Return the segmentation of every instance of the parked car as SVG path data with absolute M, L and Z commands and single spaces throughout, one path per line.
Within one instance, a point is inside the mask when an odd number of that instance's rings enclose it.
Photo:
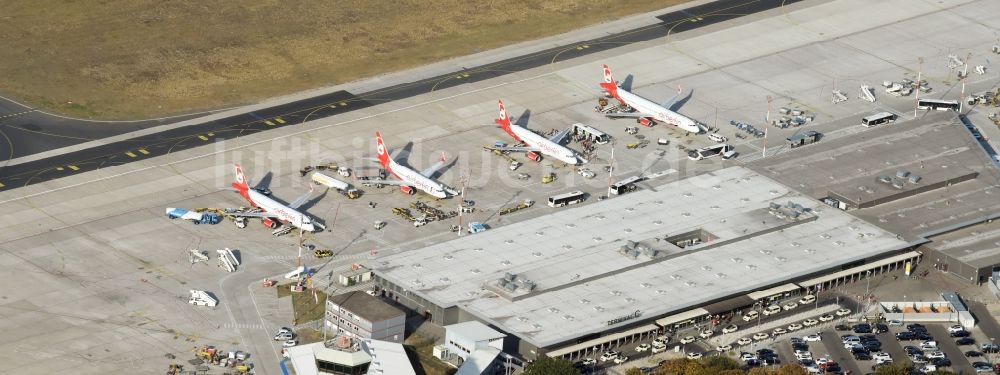
M 752 339 L 748 337 L 743 337 L 737 340 L 737 344 L 743 346 L 748 345 L 752 343 Z
M 618 357 L 619 353 L 619 352 L 613 350 L 609 350 L 602 354 L 602 355 L 599 359 L 600 362 L 605 362 L 609 360 L 612 360 Z
M 796 308 L 799 305 L 795 302 L 789 302 L 783 305 L 782 304 L 782 309 L 788 311 L 786 310 L 791 310 Z
M 826 322 L 834 320 L 836 318 L 831 314 L 826 314 L 819 317 L 819 321 L 824 322 Z
M 620 354 L 614 359 L 614 363 L 617 364 L 621 364 L 627 362 L 629 358 L 630 357 L 626 356 Z
M 835 311 L 835 315 L 838 316 L 845 316 L 850 314 L 851 312 L 850 310 L 845 308 L 842 308 Z
M 730 333 L 735 332 L 738 330 L 738 326 L 735 324 L 731 324 L 722 329 L 722 331 L 725 335 L 726 334 Z
M 799 299 L 798 303 L 801 305 L 805 305 L 815 303 L 816 299 L 816 295 L 806 295 Z
M 758 341 L 766 339 L 770 336 L 768 333 L 763 332 L 759 332 L 755 334 L 752 336 L 753 340 Z
M 643 352 L 648 351 L 651 349 L 651 345 L 647 343 L 643 343 L 635 347 L 635 351 L 638 352 Z
M 822 338 L 821 338 L 820 334 L 816 333 L 818 334 L 811 334 L 803 337 L 803 341 L 814 342 L 821 341 Z
M 704 330 L 699 333 L 699 337 L 706 339 L 712 336 L 715 333 L 711 330 Z
M 973 345 L 975 344 L 975 340 L 973 338 L 969 337 L 963 337 L 956 340 L 956 345 Z

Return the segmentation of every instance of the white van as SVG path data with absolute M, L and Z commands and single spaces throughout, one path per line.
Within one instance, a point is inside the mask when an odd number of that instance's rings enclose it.
M 755 310 L 751 310 L 743 315 L 743 320 L 748 322 L 758 318 L 758 312 Z

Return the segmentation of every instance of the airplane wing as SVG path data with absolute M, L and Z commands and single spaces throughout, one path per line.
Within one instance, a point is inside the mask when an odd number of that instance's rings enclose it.
M 613 112 L 611 113 L 605 113 L 605 116 L 609 118 L 639 118 L 654 117 L 654 115 L 650 114 L 634 112 Z
M 310 184 L 310 188 L 308 192 L 289 204 L 289 208 L 296 209 L 306 202 L 309 199 L 313 192 L 313 186 L 315 185 Z
M 571 128 L 567 128 L 561 131 L 560 131 L 549 138 L 550 141 L 557 144 L 561 144 L 564 138 L 568 135 L 571 130 Z
M 446 161 L 445 157 L 442 151 L 439 161 L 419 173 L 425 177 L 431 178 L 439 169 L 445 165 Z
M 227 210 L 225 215 L 230 215 L 240 217 L 266 218 L 278 219 L 277 215 L 265 212 L 255 212 L 237 211 L 233 211 Z
M 377 184 L 390 185 L 396 186 L 409 185 L 409 184 L 403 181 L 397 180 L 389 180 L 371 179 L 370 179 L 362 181 L 365 183 Z
M 488 149 L 493 150 L 501 151 L 520 152 L 541 152 L 538 148 L 524 147 L 488 147 Z
M 663 107 L 668 109 L 673 105 L 676 100 L 681 94 L 683 92 L 682 88 L 679 84 L 678 86 L 678 90 L 676 94 L 668 100 L 662 104 Z

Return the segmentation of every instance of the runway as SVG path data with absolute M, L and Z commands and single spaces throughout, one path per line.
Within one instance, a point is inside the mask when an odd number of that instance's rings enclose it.
M 0 191 L 20 187 L 84 172 L 127 163 L 272 129 L 301 123 L 369 107 L 374 104 L 409 98 L 432 91 L 464 85 L 636 43 L 664 37 L 671 33 L 687 31 L 790 4 L 802 0 L 720 0 L 714 2 L 660 15 L 660 23 L 569 45 L 559 46 L 542 51 L 417 81 L 405 83 L 358 94 L 340 91 L 216 120 L 174 129 L 19 164 L 0 167 Z M 62 118 L 41 113 L 7 102 L 0 102 L 0 156 L 7 160 L 172 122 L 179 119 L 128 122 L 97 122 Z

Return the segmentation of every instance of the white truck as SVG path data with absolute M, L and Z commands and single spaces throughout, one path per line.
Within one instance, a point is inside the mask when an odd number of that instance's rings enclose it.
M 360 192 L 348 183 L 323 174 L 318 172 L 313 172 L 311 176 L 311 180 L 319 184 L 336 190 L 350 199 L 356 199 L 360 196 Z

